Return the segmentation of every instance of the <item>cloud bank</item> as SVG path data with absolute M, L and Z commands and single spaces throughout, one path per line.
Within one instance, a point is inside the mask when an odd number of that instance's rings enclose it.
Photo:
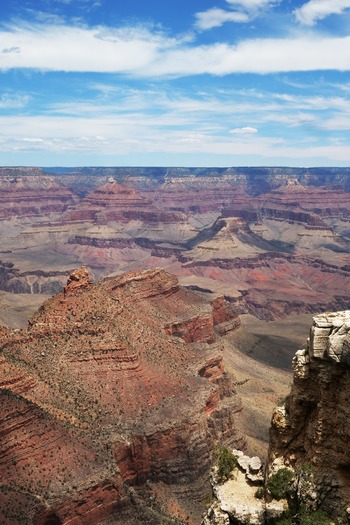
M 244 40 L 236 45 L 224 43 L 215 43 L 211 45 L 196 45 L 180 39 L 171 38 L 162 33 L 153 33 L 143 28 L 131 28 L 115 29 L 104 27 L 87 28 L 64 25 L 36 25 L 31 27 L 20 26 L 0 31 L 0 69 L 4 71 L 17 68 L 47 71 L 117 73 L 138 77 L 186 76 L 207 74 L 220 76 L 238 73 L 256 73 L 263 74 L 279 72 L 329 70 L 350 71 L 350 36 L 336 37 L 317 35 L 293 38 L 264 38 Z

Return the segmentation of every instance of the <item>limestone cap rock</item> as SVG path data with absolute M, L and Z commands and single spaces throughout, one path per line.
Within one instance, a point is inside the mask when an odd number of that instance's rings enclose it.
M 329 359 L 337 363 L 350 366 L 350 310 L 320 314 L 314 317 L 309 346 L 309 354 L 313 357 L 324 359 Z

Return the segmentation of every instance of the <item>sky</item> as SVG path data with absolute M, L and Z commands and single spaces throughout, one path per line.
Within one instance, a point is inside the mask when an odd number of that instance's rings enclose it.
M 76 166 L 350 166 L 350 0 L 3 0 L 0 5 L 0 165 Z

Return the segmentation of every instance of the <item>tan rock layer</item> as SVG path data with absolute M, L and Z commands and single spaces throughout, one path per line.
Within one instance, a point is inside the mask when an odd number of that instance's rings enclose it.
M 309 468 L 312 473 L 314 481 L 313 505 L 322 505 L 334 516 L 341 519 L 350 504 L 350 494 L 349 471 L 350 461 L 348 445 L 350 439 L 349 408 L 350 384 L 349 380 L 350 350 L 350 311 L 321 314 L 315 317 L 306 348 L 298 351 L 294 359 L 294 380 L 291 393 L 287 399 L 286 403 L 275 410 L 272 421 L 269 460 L 271 465 L 281 460 L 286 464 L 301 469 Z

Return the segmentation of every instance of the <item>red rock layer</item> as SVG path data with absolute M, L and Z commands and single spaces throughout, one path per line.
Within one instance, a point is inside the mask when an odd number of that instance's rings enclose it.
M 272 252 L 249 258 L 215 259 L 210 259 L 206 261 L 186 262 L 181 270 L 184 276 L 193 273 L 199 277 L 210 277 L 214 274 L 216 280 L 226 283 L 228 287 L 237 282 L 242 293 L 231 299 L 234 308 L 241 313 L 250 313 L 261 319 L 271 320 L 281 318 L 293 312 L 302 313 L 349 307 L 349 299 L 347 291 L 350 273 L 348 268 L 338 268 L 337 266 L 324 263 L 320 260 Z
M 250 199 L 246 193 L 244 184 L 240 185 L 234 176 L 216 177 L 195 177 L 187 176 L 185 177 L 168 177 L 163 184 L 158 187 L 152 192 L 142 192 L 158 206 L 165 209 L 181 211 L 187 213 L 194 213 L 219 212 L 235 203 L 237 206 L 241 201 L 246 202 Z
M 79 201 L 72 191 L 67 188 L 56 183 L 53 178 L 43 174 L 41 172 L 33 174 L 29 171 L 30 174 L 24 173 L 17 175 L 15 170 L 13 175 L 7 169 L 4 176 L 0 169 L 0 220 L 9 219 L 15 217 L 19 218 L 36 216 L 43 217 L 52 213 L 61 213 L 70 205 Z
M 136 220 L 144 222 L 153 222 L 168 223 L 177 222 L 184 219 L 179 213 L 169 212 L 159 209 L 152 205 L 151 202 L 141 195 L 138 190 L 121 185 L 112 181 L 98 188 L 80 202 L 78 206 L 66 213 L 63 219 L 64 222 L 83 221 L 91 221 L 97 224 L 105 224 L 112 221 L 128 222 L 132 220 Z
M 206 474 L 210 465 L 212 448 L 218 440 L 230 440 L 242 446 L 242 440 L 236 431 L 235 413 L 241 410 L 232 381 L 223 369 L 221 344 L 214 331 L 214 325 L 236 317 L 222 299 L 216 299 L 214 308 L 197 295 L 180 287 L 176 278 L 160 269 L 132 272 L 94 285 L 86 267 L 72 273 L 63 292 L 46 302 L 32 319 L 28 330 L 15 333 L 6 339 L 0 368 L 0 388 L 3 398 L 0 408 L 3 437 L 0 448 L 0 508 L 5 509 L 2 516 L 4 525 L 12 524 L 11 516 L 22 513 L 21 504 L 29 498 L 26 511 L 31 524 L 89 525 L 119 511 L 128 499 L 125 484 L 142 486 L 147 480 L 183 486 L 188 493 L 191 485 Z M 16 494 L 12 500 L 8 500 L 8 492 Z

